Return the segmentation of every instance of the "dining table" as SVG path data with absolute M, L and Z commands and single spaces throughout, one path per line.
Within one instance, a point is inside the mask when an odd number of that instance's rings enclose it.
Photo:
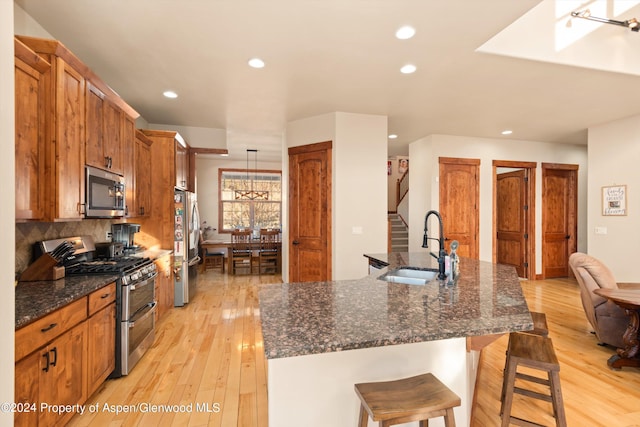
M 233 259 L 232 242 L 228 240 L 223 240 L 203 240 L 200 244 L 203 251 L 211 249 L 225 250 L 225 262 L 227 262 L 227 271 L 231 273 L 234 270 L 232 269 Z M 259 251 L 261 246 L 260 243 L 260 238 L 256 239 L 252 239 L 250 242 L 250 246 L 251 250 L 255 251 L 257 256 L 257 251 Z M 281 242 L 276 243 L 281 251 Z M 278 272 L 282 271 L 280 264 L 278 267 Z
M 629 324 L 623 335 L 624 348 L 618 348 L 615 355 L 611 356 L 607 362 L 610 367 L 616 369 L 620 369 L 625 366 L 640 367 L 640 289 L 623 289 L 601 288 L 594 290 L 594 293 L 610 300 L 625 310 L 629 318 Z

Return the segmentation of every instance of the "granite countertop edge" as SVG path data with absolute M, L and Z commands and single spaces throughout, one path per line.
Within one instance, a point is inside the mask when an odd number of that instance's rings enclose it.
M 15 330 L 19 329 L 101 288 L 110 284 L 118 279 L 119 275 L 80 275 L 66 277 L 53 281 L 19 282 L 15 289 Z M 171 254 L 172 250 L 154 249 L 141 252 L 135 256 L 146 257 L 155 260 Z
M 15 330 L 19 329 L 105 286 L 117 280 L 118 275 L 109 275 L 91 276 L 80 275 L 62 278 L 55 281 L 45 281 L 19 282 L 15 290 Z
M 266 359 L 274 359 L 422 342 L 476 336 L 499 334 L 533 329 L 533 323 L 514 268 L 469 259 L 466 266 L 472 269 L 492 269 L 480 275 L 482 282 L 490 282 L 492 286 L 505 279 L 505 292 L 498 297 L 507 300 L 501 305 L 494 301 L 497 310 L 505 310 L 504 315 L 483 317 L 455 313 L 449 325 L 422 323 L 413 324 L 417 313 L 421 314 L 419 306 L 411 321 L 394 321 L 395 323 L 383 324 L 378 336 L 374 326 L 368 324 L 372 302 L 368 302 L 370 289 L 379 297 L 384 299 L 389 285 L 396 286 L 400 293 L 407 291 L 415 301 L 428 296 L 431 305 L 437 300 L 438 291 L 427 287 L 391 284 L 378 280 L 379 276 L 392 268 L 403 267 L 437 269 L 437 264 L 433 258 L 423 253 L 391 253 L 387 254 L 364 254 L 365 257 L 387 266 L 360 279 L 319 282 L 272 284 L 260 285 L 259 296 Z M 326 297 L 322 292 L 325 287 L 331 288 L 329 300 L 322 300 L 322 304 L 342 304 L 350 298 L 354 299 L 354 307 L 362 308 L 362 313 L 357 312 L 345 323 L 341 312 L 329 321 L 340 325 L 333 330 L 324 330 L 324 314 L 305 306 L 317 296 Z M 405 308 L 387 307 L 386 315 L 402 316 Z M 338 302 L 339 294 L 349 293 L 346 300 Z M 360 328 L 348 329 L 350 319 Z M 463 270 L 462 277 L 472 272 Z M 346 324 L 347 333 L 341 333 Z M 304 295 L 308 290 L 313 297 Z

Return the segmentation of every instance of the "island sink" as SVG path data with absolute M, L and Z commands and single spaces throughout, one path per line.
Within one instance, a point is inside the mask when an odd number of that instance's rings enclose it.
M 438 271 L 434 270 L 410 268 L 397 268 L 390 271 L 379 277 L 379 280 L 395 283 L 398 283 L 412 285 L 425 285 L 438 276 Z

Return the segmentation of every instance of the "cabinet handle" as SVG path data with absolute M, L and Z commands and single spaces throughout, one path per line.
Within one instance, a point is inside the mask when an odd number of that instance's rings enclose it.
M 106 168 L 109 168 L 109 157 L 107 156 L 105 156 L 104 159 L 105 162 L 104 163 Z
M 49 370 L 50 363 L 49 352 L 46 352 L 46 353 L 42 355 L 46 360 L 46 366 L 42 369 L 44 372 L 48 372 Z
M 53 361 L 51 362 L 51 366 L 56 366 L 57 362 L 57 347 L 54 347 L 51 351 L 50 349 L 50 353 L 53 353 Z
M 112 167 L 112 157 L 109 157 L 109 169 L 113 168 Z
M 107 294 L 103 294 L 101 297 L 101 299 L 104 299 L 110 296 L 110 293 L 105 293 Z
M 81 214 L 85 214 L 85 206 L 87 206 L 83 203 L 78 203 L 78 207 L 77 208 L 79 213 Z
M 53 323 L 48 326 L 44 328 L 41 329 L 41 332 L 46 332 L 52 329 L 57 326 L 57 323 Z

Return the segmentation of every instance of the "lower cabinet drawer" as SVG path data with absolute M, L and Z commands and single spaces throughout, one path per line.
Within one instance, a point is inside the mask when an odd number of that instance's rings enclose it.
M 15 360 L 19 360 L 36 350 L 74 326 L 87 318 L 87 297 L 83 297 L 31 323 L 15 331 Z

